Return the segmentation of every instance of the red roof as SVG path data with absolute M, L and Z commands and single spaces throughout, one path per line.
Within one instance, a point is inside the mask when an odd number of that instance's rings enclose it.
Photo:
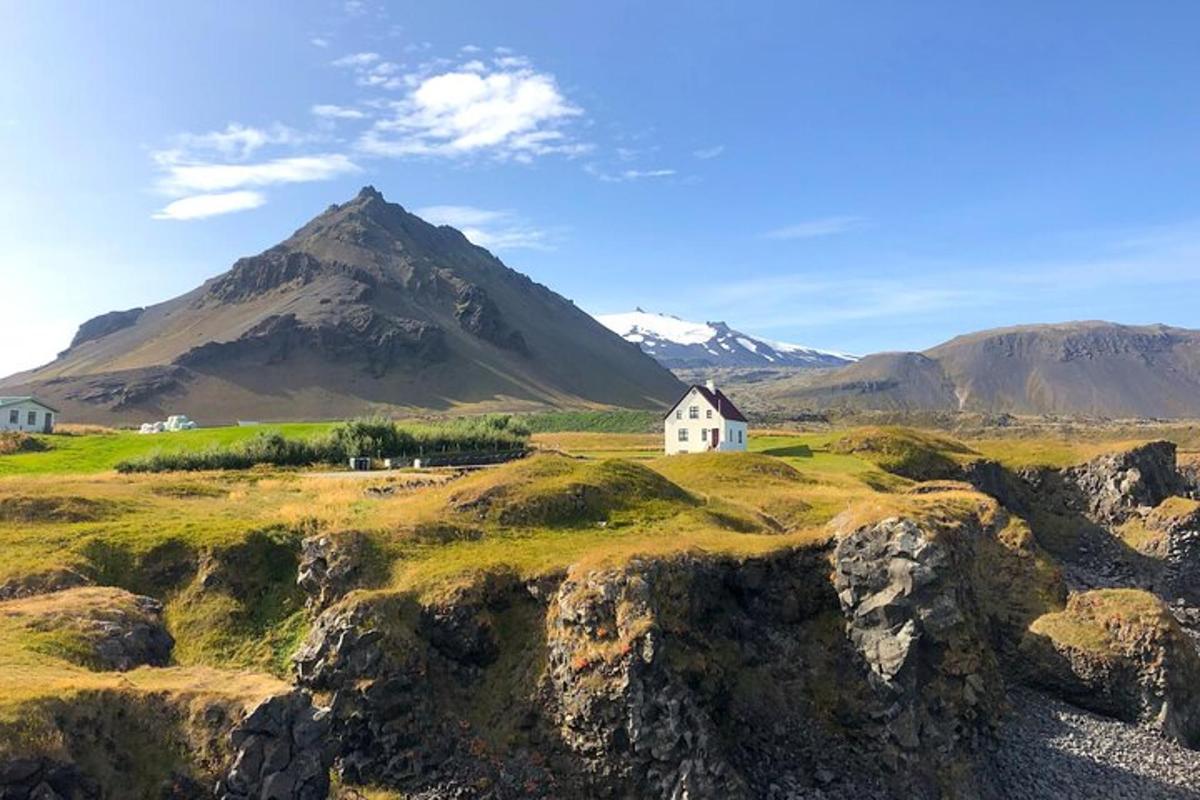
M 668 411 L 666 417 L 669 417 L 692 390 L 697 390 L 717 411 L 724 419 L 732 421 L 749 422 L 731 401 L 719 390 L 710 390 L 705 385 L 693 384 L 677 402 Z

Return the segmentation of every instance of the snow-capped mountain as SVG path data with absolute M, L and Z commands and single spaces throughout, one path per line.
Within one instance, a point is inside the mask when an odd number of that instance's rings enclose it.
M 723 322 L 700 323 L 687 321 L 670 315 L 648 312 L 639 308 L 632 312 L 597 315 L 597 321 L 636 345 L 667 368 L 724 367 L 838 367 L 857 361 L 857 356 L 754 337 L 731 328 Z

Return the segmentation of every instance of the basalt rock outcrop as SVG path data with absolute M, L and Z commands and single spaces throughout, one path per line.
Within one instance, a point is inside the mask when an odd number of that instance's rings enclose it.
M 324 800 L 328 795 L 330 786 L 329 777 L 333 745 L 328 739 L 330 727 L 328 710 L 315 708 L 309 695 L 301 690 L 269 698 L 248 714 L 229 734 L 235 755 L 232 767 L 215 789 L 218 800 Z
M 1184 492 L 1184 482 L 1176 468 L 1176 447 L 1172 442 L 1158 441 L 1120 452 L 1101 456 L 1083 465 L 1063 471 L 1063 482 L 1074 491 L 1067 503 L 1098 524 L 1119 524 L 1140 509 L 1151 509 L 1169 497 Z
M 298 682 L 330 699 L 329 722 L 335 769 L 347 783 L 388 785 L 420 797 L 545 798 L 567 796 L 604 798 L 989 797 L 986 775 L 975 773 L 979 745 L 1003 714 L 1002 682 L 969 581 L 970 538 L 951 545 L 913 520 L 887 520 L 853 533 L 834 552 L 816 546 L 751 558 L 696 556 L 634 560 L 621 567 L 599 568 L 529 583 L 501 573 L 430 602 L 397 595 L 348 595 L 322 612 L 295 660 Z M 829 578 L 831 556 L 838 576 L 836 588 Z
M 882 712 L 869 727 L 877 737 L 889 767 L 913 782 L 916 793 L 936 797 L 952 774 L 964 796 L 981 791 L 971 784 L 970 759 L 1003 711 L 1002 681 L 994 653 L 988 647 L 982 612 L 972 580 L 974 555 L 968 538 L 944 532 L 939 536 L 911 520 L 892 518 L 862 528 L 840 540 L 835 555 L 835 586 L 847 619 L 847 635 L 868 666 L 872 687 L 878 692 Z
M 1114 718 L 1155 727 L 1166 736 L 1194 749 L 1200 745 L 1200 658 L 1194 645 L 1159 599 L 1147 593 L 1129 589 L 1093 591 L 1072 595 L 1065 610 L 1035 620 L 1023 644 L 1029 681 L 1050 690 L 1077 705 Z
M 101 787 L 81 773 L 75 765 L 44 758 L 25 758 L 0 762 L 0 799 L 5 800 L 99 800 L 103 797 Z

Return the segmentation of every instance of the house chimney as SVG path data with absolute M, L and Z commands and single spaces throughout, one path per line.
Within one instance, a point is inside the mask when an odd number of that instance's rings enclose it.
M 708 379 L 705 384 L 707 389 L 711 392 L 715 392 L 715 388 L 716 389 L 714 380 Z

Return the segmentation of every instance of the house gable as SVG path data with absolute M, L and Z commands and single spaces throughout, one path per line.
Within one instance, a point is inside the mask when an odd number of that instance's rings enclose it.
M 694 392 L 698 393 L 708 404 L 721 419 L 728 421 L 747 422 L 747 420 L 731 401 L 719 390 L 710 390 L 706 386 L 695 384 L 690 386 L 680 399 L 673 405 L 663 419 L 669 419 Z
M 683 395 L 670 409 L 663 419 L 669 419 L 679 411 L 693 394 L 698 394 L 701 398 L 714 412 L 719 417 L 721 413 L 714 396 L 703 387 L 692 385 Z M 684 419 L 687 418 L 685 413 Z
M 35 405 L 45 410 L 55 414 L 59 414 L 58 409 L 52 407 L 33 397 L 27 396 L 0 396 L 0 410 L 11 406 L 29 404 Z

